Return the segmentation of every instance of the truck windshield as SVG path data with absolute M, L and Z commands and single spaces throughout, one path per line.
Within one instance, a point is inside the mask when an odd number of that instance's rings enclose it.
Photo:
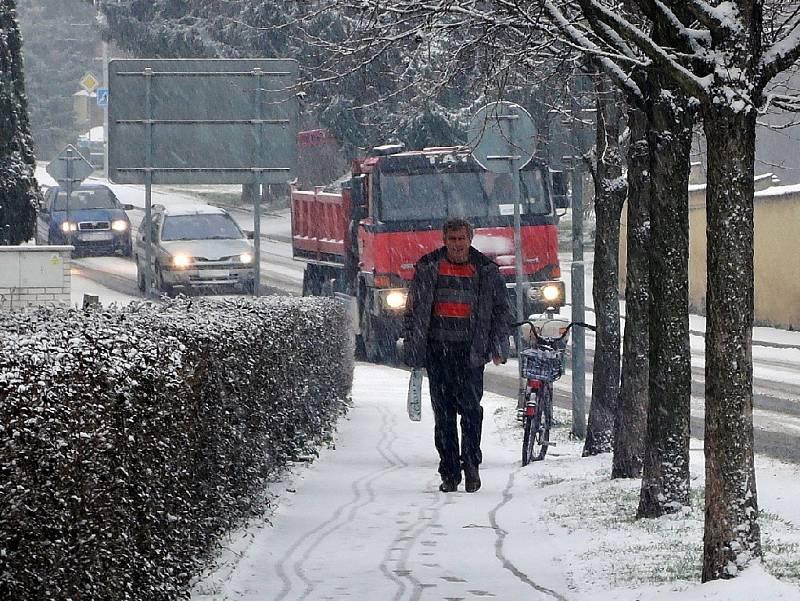
M 234 221 L 228 215 L 216 214 L 197 214 L 189 215 L 166 216 L 161 235 L 161 241 L 190 240 L 227 239 L 240 239 L 244 237 L 241 231 Z
M 510 174 L 496 174 L 489 172 L 452 172 L 448 173 L 405 174 L 399 173 L 382 173 L 380 178 L 381 218 L 384 221 L 424 219 L 444 219 L 450 217 L 461 217 L 468 218 L 513 215 L 514 205 L 512 180 Z M 539 169 L 520 172 L 521 214 L 546 215 L 551 212 Z
M 109 209 L 118 208 L 118 201 L 111 191 L 105 188 L 95 188 L 91 189 L 80 189 L 73 191 L 70 195 L 69 204 L 70 210 L 93 209 Z M 66 211 L 67 197 L 65 190 L 59 190 L 53 204 L 53 211 Z

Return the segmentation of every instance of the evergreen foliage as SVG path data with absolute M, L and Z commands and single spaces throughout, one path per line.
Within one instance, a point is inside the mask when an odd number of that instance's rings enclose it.
M 101 39 L 95 11 L 89 4 L 81 0 L 17 0 L 19 25 L 25 43 L 24 54 L 25 70 L 32 134 L 35 142 L 37 157 L 41 160 L 49 160 L 68 143 L 75 143 L 79 131 L 74 127 L 73 94 L 79 90 L 79 80 L 87 72 L 94 72 L 98 77 L 101 66 L 93 62 L 96 46 Z
M 34 162 L 33 143 L 28 119 L 21 52 L 22 43 L 16 19 L 15 0 L 0 0 L 0 244 L 19 244 L 31 238 L 34 232 L 36 212 L 39 196 L 38 187 L 34 178 Z
M 280 474 L 289 462 L 314 455 L 318 445 L 329 439 L 337 419 L 344 413 L 352 379 L 352 344 L 343 307 L 332 299 L 248 298 L 188 299 L 96 309 L 39 308 L 20 313 L 0 313 L 0 599 L 22 601 L 59 600 L 164 601 L 188 597 L 186 586 L 222 533 L 264 510 L 271 500 L 264 492 L 265 483 Z

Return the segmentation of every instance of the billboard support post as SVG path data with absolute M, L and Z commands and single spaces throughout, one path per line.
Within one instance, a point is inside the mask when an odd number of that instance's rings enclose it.
M 261 234 L 261 206 L 263 179 L 263 173 L 262 168 L 265 164 L 264 150 L 262 141 L 263 133 L 262 72 L 261 68 L 256 68 L 252 70 L 255 77 L 255 97 L 258 133 L 256 144 L 256 187 L 254 201 L 254 259 L 255 263 L 254 270 L 254 282 L 253 293 L 257 298 L 260 294 Z

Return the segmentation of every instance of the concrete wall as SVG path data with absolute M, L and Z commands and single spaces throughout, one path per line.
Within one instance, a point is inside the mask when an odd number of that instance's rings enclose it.
M 33 305 L 69 305 L 71 298 L 71 260 L 72 246 L 0 246 L 0 310 L 14 310 Z
M 800 329 L 800 185 L 788 186 L 773 185 L 772 175 L 757 177 L 754 204 L 754 310 L 756 324 L 796 329 Z M 706 227 L 705 184 L 690 184 L 689 189 L 689 219 L 690 237 L 689 260 L 689 299 L 691 312 L 705 314 L 706 290 Z M 623 221 L 620 254 L 620 290 L 624 292 L 626 235 L 626 215 L 623 211 Z

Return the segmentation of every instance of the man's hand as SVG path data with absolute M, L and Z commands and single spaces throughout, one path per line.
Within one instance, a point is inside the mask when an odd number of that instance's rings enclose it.
M 506 362 L 503 358 L 498 356 L 494 356 L 492 360 L 494 365 L 498 365 L 503 364 Z

